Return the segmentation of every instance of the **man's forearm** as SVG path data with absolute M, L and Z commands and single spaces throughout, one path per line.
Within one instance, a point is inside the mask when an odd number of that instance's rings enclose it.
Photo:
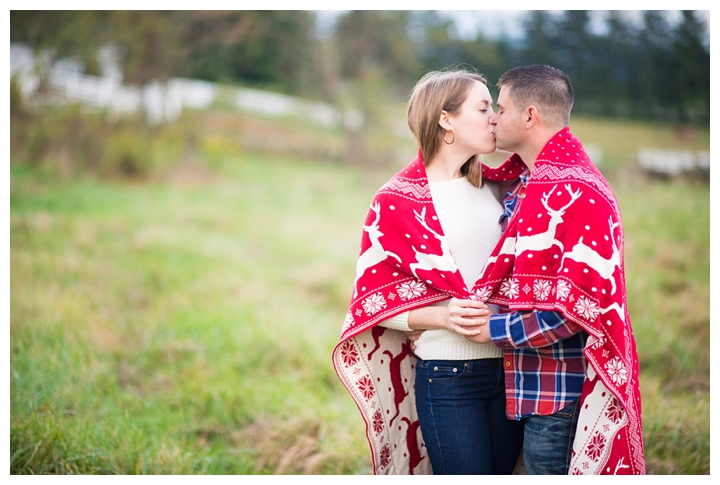
M 564 318 L 560 312 L 538 311 L 517 311 L 504 314 L 493 314 L 490 319 L 490 332 L 493 343 L 502 348 L 510 348 L 531 347 L 536 348 L 549 346 L 559 341 L 570 337 L 582 330 L 580 326 Z

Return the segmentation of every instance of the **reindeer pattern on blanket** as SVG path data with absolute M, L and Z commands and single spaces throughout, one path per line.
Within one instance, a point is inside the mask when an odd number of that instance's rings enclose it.
M 472 289 L 468 289 L 450 255 L 432 201 L 421 154 L 377 191 L 365 221 L 352 298 L 332 357 L 335 370 L 357 404 L 366 424 L 366 434 L 372 453 L 374 474 L 410 474 L 431 473 L 414 404 L 415 357 L 408 350 L 406 333 L 376 326 L 382 321 L 397 314 L 449 298 L 472 298 L 514 309 L 559 311 L 589 332 L 585 354 L 590 365 L 583 389 L 578 436 L 575 443 L 571 473 L 644 473 L 637 353 L 627 308 L 622 254 L 624 245 L 619 207 L 606 181 L 589 160 L 580 143 L 566 127 L 549 142 L 535 164 L 525 195 L 531 194 L 527 201 L 520 199 L 507 228 Z M 483 177 L 492 180 L 515 180 L 526 167 L 515 154 L 497 170 L 483 165 Z M 592 223 L 582 222 L 593 213 Z

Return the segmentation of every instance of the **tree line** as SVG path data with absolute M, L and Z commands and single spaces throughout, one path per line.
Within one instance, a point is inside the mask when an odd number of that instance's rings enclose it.
M 606 12 L 605 31 L 599 34 L 591 28 L 591 12 L 582 10 L 552 14 L 546 11 L 528 11 L 523 20 L 524 37 L 520 41 L 505 37 L 490 40 L 480 32 L 472 39 L 459 38 L 455 22 L 433 11 L 349 11 L 339 16 L 330 34 L 319 33 L 317 13 L 310 11 L 27 11 L 10 11 L 11 42 L 21 42 L 59 58 L 67 57 L 82 61 L 86 74 L 98 73 L 97 47 L 111 43 L 119 48 L 125 82 L 138 84 L 175 77 L 186 77 L 224 83 L 259 85 L 267 89 L 341 104 L 353 103 L 372 119 L 373 105 L 381 95 L 406 96 L 413 85 L 425 72 L 461 64 L 479 70 L 494 84 L 504 71 L 518 65 L 542 63 L 555 66 L 570 75 L 576 92 L 575 114 L 661 120 L 679 123 L 710 123 L 710 57 L 707 27 L 695 11 L 683 11 L 679 21 L 671 23 L 663 11 L 644 11 L 639 23 L 628 18 L 622 11 Z

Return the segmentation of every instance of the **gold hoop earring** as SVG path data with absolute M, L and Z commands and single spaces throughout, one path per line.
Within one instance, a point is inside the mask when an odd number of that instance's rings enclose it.
M 453 132 L 451 131 L 449 131 L 453 135 L 452 140 L 453 141 L 448 142 L 446 138 L 446 136 L 448 132 L 447 130 L 443 135 L 443 138 L 445 142 L 447 145 L 451 145 L 453 144 L 455 140 L 455 136 Z

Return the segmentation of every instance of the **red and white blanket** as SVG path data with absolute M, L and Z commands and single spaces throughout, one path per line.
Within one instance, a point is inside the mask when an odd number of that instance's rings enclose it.
M 609 185 L 590 161 L 579 142 L 566 128 L 550 140 L 536 161 L 527 188 L 507 228 L 474 287 L 467 288 L 451 256 L 432 202 L 424 166 L 420 155 L 376 192 L 365 222 L 352 299 L 333 358 L 335 370 L 357 404 L 364 419 L 376 474 L 432 474 L 420 431 L 414 401 L 414 366 L 416 361 L 405 333 L 376 326 L 393 315 L 451 297 L 477 299 L 517 309 L 558 310 L 589 333 L 585 354 L 590 364 L 583 389 L 581 408 L 570 473 L 593 474 L 642 474 L 644 469 L 637 354 L 627 309 L 623 260 L 623 235 L 619 208 Z M 526 167 L 515 155 L 496 170 L 483 166 L 483 179 L 512 180 Z

